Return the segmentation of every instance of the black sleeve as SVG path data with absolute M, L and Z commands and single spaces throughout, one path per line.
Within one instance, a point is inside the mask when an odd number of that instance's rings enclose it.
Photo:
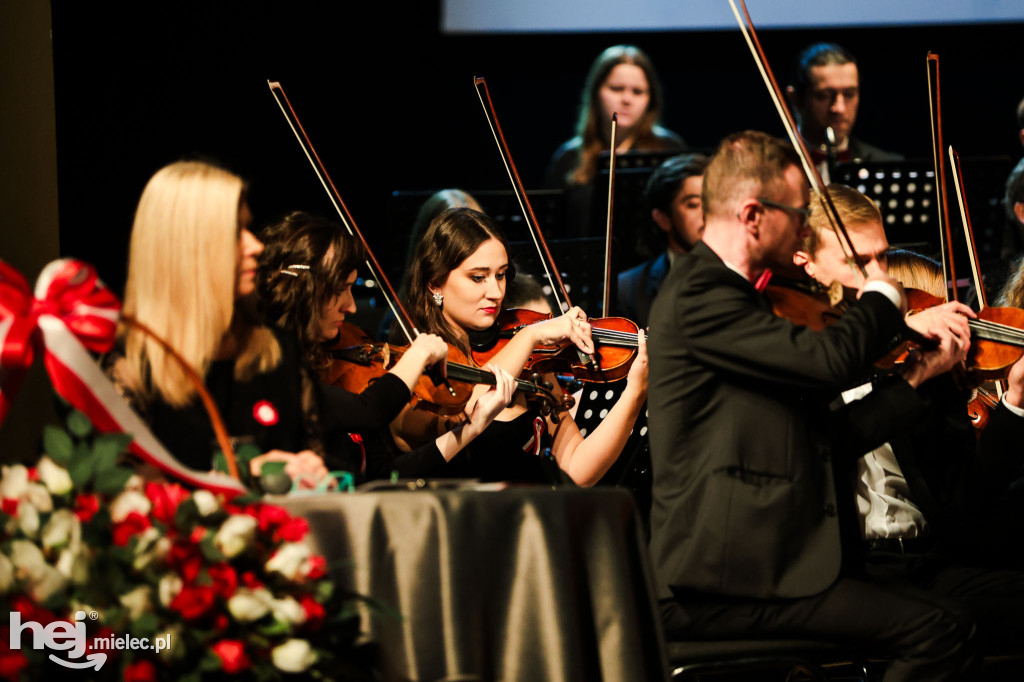
M 366 450 L 366 463 L 365 480 L 388 479 L 394 470 L 402 478 L 419 478 L 444 475 L 444 466 L 449 463 L 443 458 L 434 441 L 425 444 L 407 453 L 399 451 L 387 429 L 382 429 L 373 433 L 364 433 L 364 446 Z
M 357 395 L 338 387 L 318 383 L 318 394 L 324 432 L 329 433 L 339 430 L 347 432 L 366 432 L 384 428 L 395 418 L 410 399 L 410 392 L 404 382 L 394 374 L 386 373 Z

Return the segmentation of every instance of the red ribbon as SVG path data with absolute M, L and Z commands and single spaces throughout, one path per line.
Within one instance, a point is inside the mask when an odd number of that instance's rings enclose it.
M 6 263 L 0 262 L 0 424 L 29 369 L 42 342 L 37 328 L 40 315 L 51 315 L 59 319 L 85 347 L 94 352 L 107 352 L 113 345 L 120 306 L 118 299 L 99 279 L 92 267 L 79 261 L 64 259 L 49 264 L 40 275 L 34 297 L 23 275 Z
M 120 301 L 100 280 L 92 266 L 77 260 L 63 259 L 51 263 L 40 273 L 33 296 L 24 277 L 8 264 L 0 262 L 0 424 L 39 350 L 44 350 L 44 363 L 55 391 L 71 405 L 89 417 L 98 432 L 130 432 L 134 438 L 129 450 L 166 472 L 194 485 L 234 492 L 244 489 L 237 482 L 221 474 L 195 471 L 182 466 L 156 439 L 148 428 L 128 406 L 86 350 L 98 353 L 107 352 L 113 347 L 120 310 Z

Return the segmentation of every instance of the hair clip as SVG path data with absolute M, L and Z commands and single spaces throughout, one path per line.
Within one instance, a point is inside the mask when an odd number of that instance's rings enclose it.
M 289 275 L 296 278 L 300 275 L 293 270 L 309 270 L 310 266 L 306 264 L 293 264 L 279 270 L 281 273 Z

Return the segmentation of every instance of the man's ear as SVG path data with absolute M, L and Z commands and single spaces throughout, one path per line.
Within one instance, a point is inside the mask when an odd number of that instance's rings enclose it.
M 749 199 L 742 202 L 737 212 L 737 219 L 743 223 L 746 230 L 754 236 L 759 235 L 761 208 L 759 202 L 753 199 Z
M 1019 222 L 1024 223 L 1024 202 L 1016 202 L 1014 205 L 1014 212 Z
M 652 219 L 661 231 L 668 233 L 671 229 L 671 222 L 667 214 L 659 209 L 655 208 L 651 212 Z
M 806 270 L 813 268 L 813 264 L 808 253 L 798 250 L 793 254 L 793 261 L 795 265 Z

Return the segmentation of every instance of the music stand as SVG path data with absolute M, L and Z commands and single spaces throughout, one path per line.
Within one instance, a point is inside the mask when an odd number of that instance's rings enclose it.
M 886 234 L 892 246 L 906 248 L 936 257 L 941 255 L 938 215 L 939 207 L 936 199 L 934 165 L 932 160 L 914 160 L 883 162 L 854 162 L 837 164 L 834 176 L 837 182 L 850 186 L 873 199 L 882 212 Z M 979 261 L 999 260 L 1005 221 L 1001 205 L 1004 183 L 1011 166 L 1009 157 L 971 157 L 961 159 L 966 200 L 974 228 Z M 963 231 L 952 181 L 948 181 L 951 229 L 957 252 L 964 251 Z

